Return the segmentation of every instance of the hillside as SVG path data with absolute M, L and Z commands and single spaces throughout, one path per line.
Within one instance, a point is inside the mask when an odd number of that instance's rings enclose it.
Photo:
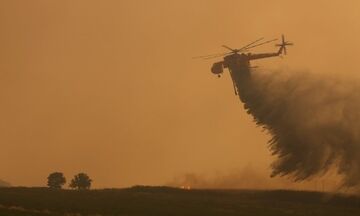
M 0 215 L 32 215 L 36 216 L 45 215 L 63 215 L 66 213 L 79 213 L 83 215 L 155 215 L 159 216 L 164 215 L 184 216 L 199 215 L 219 215 L 223 216 L 238 215 L 272 215 L 276 216 L 287 215 L 360 215 L 360 197 L 333 195 L 316 192 L 284 191 L 279 190 L 273 191 L 231 190 L 185 190 L 173 188 L 161 187 L 135 187 L 127 189 L 111 189 L 84 191 L 58 190 L 50 190 L 46 188 L 0 188 Z

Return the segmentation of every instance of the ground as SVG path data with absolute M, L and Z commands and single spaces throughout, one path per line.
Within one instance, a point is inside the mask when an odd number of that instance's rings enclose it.
M 223 216 L 238 215 L 261 215 L 268 216 L 272 215 L 276 216 L 289 215 L 337 215 L 341 216 L 350 215 L 360 215 L 360 197 L 316 192 L 294 191 L 285 191 L 281 190 L 269 191 L 247 190 L 187 190 L 165 187 L 152 187 L 138 186 L 133 188 L 123 189 L 109 189 L 84 191 L 62 190 L 53 190 L 45 188 L 0 188 L 0 216 L 33 216 L 56 215 L 99 215 L 103 216 L 108 215 L 134 215 L 138 216 L 143 215 L 166 216 L 193 216 L 198 215 L 204 216 L 219 215 Z

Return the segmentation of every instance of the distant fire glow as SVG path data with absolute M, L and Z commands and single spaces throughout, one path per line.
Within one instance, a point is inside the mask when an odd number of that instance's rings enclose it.
M 187 186 L 180 186 L 181 189 L 187 190 L 191 190 L 191 188 L 188 184 Z

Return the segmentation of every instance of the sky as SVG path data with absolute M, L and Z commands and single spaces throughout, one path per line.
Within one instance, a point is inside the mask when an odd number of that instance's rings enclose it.
M 248 1 L 236 0 L 139 0 L 133 1 L 127 0 L 66 0 L 58 1 L 36 0 L 0 0 L 0 179 L 22 186 L 45 186 L 48 174 L 54 171 L 62 171 L 69 180 L 78 172 L 86 172 L 94 180 L 93 186 L 97 188 L 110 187 L 125 187 L 138 184 L 151 185 L 162 185 L 185 173 L 215 174 L 232 172 L 249 166 L 269 176 L 272 158 L 267 147 L 268 135 L 254 124 L 234 92 L 228 73 L 220 79 L 210 73 L 211 64 L 222 59 L 194 60 L 193 56 L 223 52 L 222 44 L 237 48 L 261 37 L 269 39 L 278 38 L 282 34 L 295 44 L 284 58 L 264 59 L 253 64 L 264 70 L 282 68 L 311 71 L 315 73 L 331 73 L 337 76 L 357 76 L 359 69 L 360 39 L 360 2 L 355 0 L 314 1 L 258 0 Z M 251 52 L 272 52 L 278 50 L 269 43 Z

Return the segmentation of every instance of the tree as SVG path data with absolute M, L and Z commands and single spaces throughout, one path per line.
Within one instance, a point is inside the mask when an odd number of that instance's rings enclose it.
M 75 175 L 71 182 L 69 186 L 72 188 L 80 190 L 90 189 L 92 180 L 87 174 L 83 173 L 78 173 L 80 174 Z
M 66 179 L 63 174 L 64 173 L 58 172 L 54 172 L 50 174 L 49 173 L 48 179 L 47 177 L 48 181 L 47 184 L 49 188 L 57 189 L 61 189 L 64 184 L 66 183 Z

